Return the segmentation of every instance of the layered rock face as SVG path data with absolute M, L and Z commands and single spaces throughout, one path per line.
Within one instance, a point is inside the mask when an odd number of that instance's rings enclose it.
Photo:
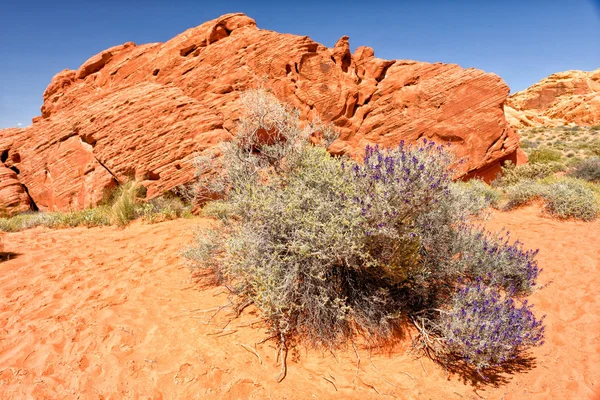
M 337 127 L 341 136 L 331 147 L 332 152 L 359 156 L 368 143 L 394 147 L 401 140 L 414 141 L 421 138 L 450 143 L 458 156 L 466 158 L 460 173 L 490 175 L 504 159 L 516 160 L 519 141 L 504 117 L 503 106 L 509 92 L 507 85 L 496 75 L 448 64 L 432 64 L 405 60 L 391 61 L 375 58 L 372 48 L 360 47 L 351 55 L 347 37 L 342 37 L 332 50 L 305 37 L 258 29 L 253 19 L 241 14 L 229 14 L 186 31 L 167 42 L 139 45 L 128 43 L 108 49 L 86 61 L 77 71 L 65 70 L 55 76 L 45 91 L 41 117 L 34 118 L 32 125 L 24 129 L 0 130 L 0 151 L 12 156 L 9 167 L 17 168 L 18 182 L 26 188 L 34 204 L 42 210 L 83 208 L 98 203 L 107 188 L 130 178 L 139 179 L 147 188 L 149 198 L 193 179 L 194 171 L 192 161 L 195 155 L 234 135 L 240 114 L 240 93 L 248 89 L 262 87 L 269 89 L 281 100 L 299 109 L 304 120 L 316 117 Z M 0 193 L 0 206 L 9 200 Z
M 507 119 L 512 126 L 518 128 L 528 127 L 565 125 L 571 123 L 584 126 L 600 125 L 600 69 L 589 72 L 575 70 L 562 72 L 551 75 L 525 90 L 511 95 L 507 101 L 505 109 Z
M 9 150 L 10 138 L 14 135 L 20 133 L 21 129 L 6 129 L 0 131 L 0 143 L 2 143 L 4 136 L 5 149 L 0 144 L 0 217 L 9 214 L 25 211 L 31 209 L 31 203 L 28 195 L 25 190 L 25 188 L 20 182 L 18 178 L 20 171 L 15 164 L 19 164 L 20 160 L 20 156 L 17 152 Z

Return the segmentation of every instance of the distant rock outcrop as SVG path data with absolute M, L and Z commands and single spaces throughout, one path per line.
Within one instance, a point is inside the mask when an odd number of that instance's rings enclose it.
M 589 72 L 575 70 L 562 72 L 551 75 L 523 91 L 518 92 L 510 96 L 506 104 L 505 110 L 507 119 L 512 126 L 518 128 L 544 126 L 556 126 L 574 123 L 583 126 L 600 125 L 600 69 Z
M 518 140 L 505 118 L 502 108 L 510 90 L 500 77 L 479 70 L 438 63 L 434 64 L 404 60 L 392 61 L 375 58 L 373 49 L 361 46 L 351 55 L 347 37 L 342 37 L 332 50 L 305 37 L 258 29 L 254 20 L 242 14 L 229 14 L 186 31 L 165 43 L 154 43 L 137 46 L 132 42 L 113 47 L 89 59 L 77 71 L 66 70 L 57 74 L 45 91 L 41 117 L 34 118 L 32 125 L 24 129 L 0 130 L 0 153 L 18 156 L 7 163 L 19 178 L 16 184 L 14 175 L 2 180 L 0 187 L 10 187 L 10 197 L 0 190 L 0 207 L 14 207 L 16 197 L 21 198 L 19 207 L 28 206 L 29 198 L 42 210 L 81 208 L 98 203 L 106 188 L 132 177 L 143 181 L 149 198 L 191 180 L 194 174 L 192 162 L 194 155 L 232 137 L 240 114 L 239 96 L 242 91 L 261 86 L 271 90 L 280 99 L 299 109 L 304 119 L 319 115 L 324 122 L 332 122 L 342 134 L 330 151 L 357 156 L 368 143 L 394 147 L 401 140 L 414 141 L 421 138 L 450 143 L 458 156 L 468 158 L 461 166 L 461 174 L 493 175 L 503 159 L 517 160 Z

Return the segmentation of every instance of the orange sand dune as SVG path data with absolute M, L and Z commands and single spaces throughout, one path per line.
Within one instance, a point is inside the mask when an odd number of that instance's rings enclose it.
M 251 308 L 232 321 L 222 334 L 216 334 L 229 318 L 225 310 L 209 321 L 210 311 L 227 301 L 222 289 L 193 279 L 179 253 L 192 240 L 194 226 L 210 223 L 205 220 L 180 220 L 151 225 L 135 223 L 125 229 L 105 228 L 57 230 L 37 229 L 5 235 L 5 251 L 0 259 L 0 399 L 218 399 L 321 399 L 332 398 L 475 399 L 594 399 L 600 395 L 600 223 L 561 222 L 541 217 L 537 208 L 528 208 L 508 213 L 498 213 L 486 224 L 491 230 L 506 226 L 530 248 L 540 247 L 539 261 L 544 270 L 540 282 L 549 286 L 532 296 L 539 312 L 547 314 L 547 344 L 533 350 L 534 365 L 523 371 L 501 377 L 499 386 L 470 381 L 448 373 L 428 359 L 416 359 L 407 352 L 408 342 L 383 351 L 359 346 L 360 363 L 351 347 L 332 354 L 300 347 L 288 356 L 288 377 L 280 384 L 275 379 L 279 371 L 273 342 L 254 345 L 266 336 Z

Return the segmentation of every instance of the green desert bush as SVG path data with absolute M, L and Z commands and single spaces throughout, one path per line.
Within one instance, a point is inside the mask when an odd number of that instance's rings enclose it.
M 200 156 L 197 162 L 201 186 L 197 191 L 203 200 L 218 197 L 222 199 L 207 205 L 209 213 L 220 218 L 214 229 L 198 234 L 197 245 L 186 252 L 196 267 L 211 269 L 241 305 L 254 304 L 266 321 L 270 336 L 277 339 L 283 361 L 291 339 L 303 338 L 316 345 L 335 346 L 361 335 L 373 341 L 386 340 L 399 332 L 407 321 L 413 321 L 427 338 L 435 337 L 452 353 L 479 369 L 505 362 L 487 354 L 470 363 L 479 348 L 465 340 L 452 346 L 443 327 L 443 315 L 451 313 L 460 291 L 468 284 L 475 281 L 507 296 L 524 296 L 532 291 L 539 271 L 534 252 L 524 250 L 520 243 L 476 229 L 469 221 L 473 210 L 465 205 L 464 189 L 454 185 L 450 168 L 454 160 L 444 147 L 425 141 L 412 145 L 401 144 L 394 150 L 368 146 L 360 163 L 344 157 L 333 157 L 324 149 L 334 136 L 326 128 L 314 123 L 302 128 L 295 113 L 262 89 L 246 93 L 242 99 L 246 109 L 235 139 L 220 146 L 220 159 L 211 154 Z M 515 342 L 520 335 L 535 334 L 537 328 L 526 324 L 530 313 L 514 316 L 513 322 L 525 327 L 509 341 L 497 340 L 512 355 L 523 349 Z M 490 315 L 481 329 L 496 329 Z M 478 183 L 471 183 L 475 191 L 489 192 Z M 540 344 L 541 336 L 522 347 Z M 418 342 L 428 347 L 428 339 Z
M 464 206 L 468 209 L 471 214 L 476 215 L 488 207 L 497 207 L 500 201 L 502 196 L 501 192 L 482 181 L 477 179 L 473 179 L 466 182 L 458 182 L 452 185 L 452 189 L 459 200 L 463 202 Z
M 558 162 L 561 160 L 562 154 L 560 151 L 545 147 L 543 148 L 539 148 L 534 150 L 528 155 L 529 163 L 534 164 L 542 163 L 544 164 L 552 162 Z
M 80 226 L 85 226 L 90 227 L 95 226 L 110 225 L 109 209 L 106 206 L 101 207 L 69 212 L 35 212 L 24 213 L 8 218 L 0 218 L 0 231 L 9 232 L 15 232 L 39 226 L 43 226 L 51 228 L 66 228 Z
M 574 218 L 584 220 L 592 220 L 597 218 L 600 208 L 598 200 L 591 189 L 583 182 L 576 179 L 567 179 L 563 178 L 549 185 L 544 193 L 545 205 L 546 210 L 551 214 L 560 218 Z
M 549 163 L 547 164 L 543 163 L 533 164 L 530 163 L 517 166 L 510 162 L 507 162 L 502 168 L 501 176 L 491 183 L 496 187 L 504 187 L 514 185 L 522 181 L 527 181 L 545 178 L 564 168 L 562 164 Z
M 578 163 L 569 174 L 571 176 L 593 182 L 600 182 L 600 157 L 593 157 L 584 160 Z
M 170 195 L 166 195 L 148 201 L 137 207 L 136 214 L 141 216 L 143 220 L 149 223 L 154 223 L 181 218 L 188 218 L 192 215 L 191 212 L 190 206 L 185 204 L 183 200 L 178 197 Z
M 598 217 L 599 205 L 598 196 L 594 191 L 593 185 L 579 179 L 567 178 L 559 178 L 549 177 L 543 180 L 525 180 L 504 188 L 504 209 L 511 209 L 531 203 L 534 199 L 543 199 L 545 210 L 550 214 L 559 218 L 572 218 L 584 220 L 592 220 Z
M 513 209 L 530 203 L 536 199 L 542 198 L 547 189 L 547 187 L 537 181 L 530 179 L 522 180 L 512 185 L 505 187 L 504 194 L 505 203 L 503 208 L 507 210 Z

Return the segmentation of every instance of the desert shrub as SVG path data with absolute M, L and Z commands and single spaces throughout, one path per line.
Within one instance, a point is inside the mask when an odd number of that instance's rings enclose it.
M 538 147 L 540 145 L 535 141 L 527 139 L 523 139 L 525 140 L 521 140 L 520 145 L 521 148 L 526 149 L 534 149 Z
M 527 180 L 525 181 L 540 179 L 551 175 L 562 168 L 565 168 L 562 165 L 553 163 L 549 164 L 540 163 L 536 164 L 525 164 L 517 166 L 509 162 L 502 167 L 502 175 L 491 184 L 496 187 L 501 186 L 507 186 L 514 185 L 522 181 Z
M 469 211 L 472 215 L 477 215 L 483 210 L 489 207 L 497 207 L 500 201 L 502 196 L 501 192 L 480 180 L 474 179 L 467 182 L 458 182 L 451 186 L 457 197 Z
M 561 160 L 562 155 L 560 151 L 545 147 L 546 148 L 539 148 L 534 150 L 528 155 L 529 163 L 533 164 L 542 163 L 556 162 Z
M 544 193 L 545 205 L 546 210 L 551 214 L 561 218 L 573 218 L 585 220 L 592 220 L 597 218 L 600 208 L 598 201 L 592 190 L 587 187 L 585 183 L 574 179 L 562 179 L 549 185 Z
M 141 216 L 143 220 L 149 223 L 156 223 L 179 218 L 191 216 L 190 206 L 186 205 L 178 196 L 164 195 L 160 197 L 152 199 L 136 207 L 136 214 Z
M 538 276 L 541 271 L 535 261 L 538 250 L 525 250 L 521 241 L 511 241 L 509 233 L 495 234 L 477 229 L 469 225 L 465 225 L 460 228 L 461 233 L 455 243 L 455 251 L 460 251 L 461 256 L 453 261 L 459 265 L 457 269 L 479 280 L 488 285 L 505 289 L 507 291 L 520 295 L 529 293 L 534 289 Z
M 217 197 L 222 199 L 205 205 L 205 212 L 220 218 L 215 231 L 199 233 L 196 246 L 185 252 L 195 266 L 212 269 L 217 279 L 225 284 L 240 305 L 253 303 L 267 322 L 270 336 L 277 338 L 280 351 L 285 352 L 291 337 L 302 337 L 317 345 L 334 346 L 361 334 L 373 341 L 390 338 L 407 319 L 429 321 L 419 326 L 443 339 L 440 310 L 450 311 L 459 292 L 466 282 L 480 280 L 509 296 L 527 294 L 534 288 L 538 270 L 534 252 L 525 251 L 519 243 L 510 243 L 509 239 L 484 232 L 470 224 L 471 208 L 465 206 L 465 193 L 453 183 L 450 167 L 454 160 L 444 147 L 425 141 L 412 145 L 402 143 L 394 150 L 367 146 L 362 162 L 330 156 L 325 147 L 332 137 L 323 127 L 311 124 L 302 128 L 296 115 L 267 92 L 259 90 L 244 95 L 243 101 L 247 109 L 234 140 L 220 145 L 218 158 L 212 154 L 200 156 L 197 162 L 200 180 L 197 192 L 204 200 Z M 490 192 L 478 183 L 472 183 L 473 191 Z M 456 344 L 450 352 L 462 354 L 467 350 Z
M 478 369 L 483 370 L 489 367 L 500 365 L 507 361 L 517 358 L 522 350 L 529 347 L 542 345 L 544 336 L 543 318 L 538 320 L 531 310 L 531 306 L 525 300 L 520 304 L 510 297 L 504 295 L 492 287 L 488 287 L 479 281 L 462 288 L 454 298 L 453 306 L 449 313 L 444 314 L 442 326 L 443 334 L 450 350 L 458 354 L 467 362 L 472 364 Z
M 537 181 L 529 179 L 525 180 L 522 180 L 505 188 L 504 193 L 505 202 L 503 208 L 507 210 L 513 209 L 530 203 L 535 199 L 542 198 L 547 188 L 542 184 Z
M 53 222 L 45 225 L 51 228 L 63 228 L 81 226 L 88 226 L 86 227 L 109 225 L 110 223 L 110 219 L 108 215 L 108 209 L 105 207 L 96 207 L 98 208 L 93 208 L 63 213 L 55 213 Z
M 579 162 L 569 174 L 571 176 L 589 181 L 596 182 L 600 182 L 600 157 L 592 157 Z
M 597 185 L 584 181 L 571 178 L 557 178 L 550 176 L 540 180 L 525 180 L 504 188 L 504 199 L 503 208 L 508 210 L 531 203 L 534 199 L 542 199 L 543 201 L 545 210 L 550 214 L 560 218 L 573 218 L 585 220 L 591 220 L 597 217 L 599 210 L 599 205 L 598 196 L 595 191 Z

